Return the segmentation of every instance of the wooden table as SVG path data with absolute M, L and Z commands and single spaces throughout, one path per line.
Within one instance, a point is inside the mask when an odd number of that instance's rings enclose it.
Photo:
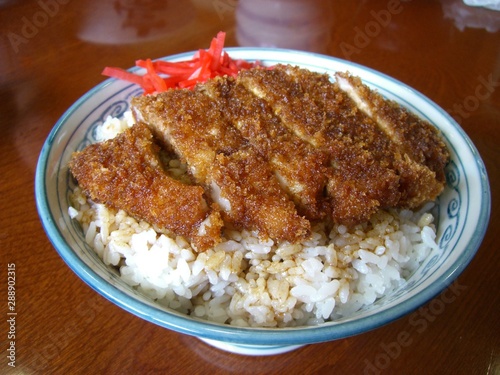
M 37 374 L 194 374 L 198 373 L 279 374 L 500 374 L 500 354 L 499 245 L 494 238 L 500 230 L 500 12 L 466 6 L 459 0 L 424 1 L 330 1 L 304 1 L 300 12 L 288 11 L 297 1 L 244 2 L 249 9 L 236 15 L 236 0 L 156 1 L 73 1 L 65 0 L 13 1 L 0 2 L 0 27 L 3 33 L 0 48 L 0 122 L 1 126 L 0 171 L 1 191 L 0 242 L 0 276 L 2 307 L 0 373 Z M 360 63 L 399 79 L 429 97 L 453 115 L 477 147 L 487 167 L 492 189 L 492 211 L 489 227 L 481 247 L 469 266 L 449 289 L 414 314 L 362 335 L 327 343 L 306 346 L 291 353 L 268 357 L 247 357 L 219 351 L 194 338 L 175 333 L 135 317 L 101 297 L 80 280 L 65 264 L 50 244 L 43 230 L 35 207 L 34 177 L 38 154 L 49 132 L 63 112 L 84 93 L 106 78 L 100 75 L 103 66 L 131 67 L 138 58 L 154 58 L 206 47 L 219 29 L 227 32 L 227 46 L 275 43 L 281 47 L 308 49 Z M 7 321 L 7 271 L 15 265 L 16 310 L 15 339 L 9 340 L 10 327 Z M 8 365 L 10 340 L 15 344 L 15 369 Z M 244 20 L 253 12 L 253 24 L 244 28 Z

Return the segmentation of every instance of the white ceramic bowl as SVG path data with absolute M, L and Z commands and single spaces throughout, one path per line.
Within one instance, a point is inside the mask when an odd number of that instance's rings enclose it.
M 447 186 L 438 201 L 437 236 L 438 250 L 433 251 L 403 287 L 392 294 L 377 301 L 374 305 L 348 318 L 312 327 L 273 329 L 239 328 L 198 320 L 160 306 L 119 279 L 117 272 L 106 266 L 86 244 L 80 228 L 68 217 L 70 175 L 67 166 L 71 153 L 81 144 L 94 142 L 94 130 L 108 115 L 119 116 L 128 110 L 130 98 L 142 92 L 136 86 L 125 82 L 109 79 L 88 92 L 66 111 L 50 133 L 41 152 L 36 174 L 36 198 L 38 211 L 47 234 L 55 248 L 70 268 L 93 289 L 114 303 L 138 317 L 172 330 L 197 337 L 221 349 L 243 354 L 256 355 L 276 354 L 292 350 L 302 345 L 327 341 L 362 333 L 390 322 L 414 310 L 441 292 L 463 271 L 475 254 L 484 236 L 490 215 L 490 189 L 484 165 L 476 149 L 462 129 L 447 113 L 426 97 L 398 81 L 371 69 L 342 60 L 321 55 L 287 50 L 247 48 L 228 48 L 229 54 L 235 59 L 259 60 L 266 64 L 283 63 L 297 65 L 315 71 L 331 73 L 348 70 L 385 96 L 398 102 L 432 123 L 440 129 L 451 152 L 451 161 L 446 169 Z M 171 62 L 191 59 L 193 52 L 167 57 Z

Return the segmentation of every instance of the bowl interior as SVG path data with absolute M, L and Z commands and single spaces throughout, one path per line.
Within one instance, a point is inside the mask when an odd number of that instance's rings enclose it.
M 447 187 L 440 197 L 436 208 L 438 249 L 433 251 L 403 287 L 350 317 L 316 327 L 274 329 L 236 328 L 194 319 L 160 306 L 122 281 L 116 271 L 106 266 L 85 242 L 81 227 L 68 216 L 69 194 L 74 185 L 67 164 L 72 153 L 95 141 L 95 129 L 109 116 L 118 117 L 128 110 L 131 97 L 142 94 L 137 86 L 110 79 L 97 86 L 82 97 L 62 116 L 48 137 L 41 152 L 36 174 L 36 198 L 38 210 L 44 227 L 53 245 L 70 268 L 90 286 L 105 297 L 133 314 L 157 324 L 180 332 L 214 340 L 261 345 L 280 344 L 303 344 L 336 339 L 363 332 L 389 322 L 413 310 L 433 297 L 449 285 L 464 269 L 477 251 L 486 229 L 490 212 L 490 194 L 488 181 L 484 165 L 475 147 L 457 123 L 442 109 L 426 97 L 398 81 L 371 69 L 345 61 L 325 56 L 286 50 L 235 48 L 228 50 L 232 57 L 250 60 L 259 60 L 268 65 L 279 63 L 298 65 L 311 70 L 321 72 L 349 71 L 390 99 L 395 100 L 439 128 L 451 153 L 451 161 L 446 169 Z M 191 58 L 192 52 L 169 57 L 172 62 Z

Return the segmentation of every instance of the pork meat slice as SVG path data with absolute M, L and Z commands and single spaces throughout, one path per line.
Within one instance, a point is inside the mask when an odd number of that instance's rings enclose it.
M 156 143 L 148 126 L 142 123 L 138 123 L 111 139 L 104 142 L 89 145 L 81 151 L 73 153 L 69 166 L 71 172 L 84 192 L 95 202 L 102 203 L 114 208 L 123 210 L 132 216 L 145 221 L 161 229 L 165 229 L 190 239 L 196 249 L 202 251 L 212 248 L 221 241 L 222 220 L 218 211 L 210 208 L 204 197 L 203 187 L 187 185 L 169 176 L 164 170 L 159 155 L 160 148 Z
M 269 70 L 255 69 L 241 72 L 238 79 L 246 88 L 267 102 L 285 126 L 298 137 L 319 150 L 325 151 L 329 154 L 327 192 L 331 198 L 332 220 L 344 224 L 353 224 L 366 220 L 380 208 L 395 206 L 400 197 L 398 175 L 383 156 L 390 147 L 390 141 L 365 114 L 361 112 L 351 100 L 331 82 L 328 76 L 289 66 L 278 65 Z
M 271 107 L 262 99 L 258 98 L 232 77 L 219 77 L 197 87 L 200 91 L 212 98 L 218 105 L 225 118 L 234 127 L 239 130 L 242 137 L 250 143 L 268 162 L 273 172 L 283 188 L 293 200 L 300 214 L 311 220 L 323 219 L 328 215 L 330 210 L 328 201 L 323 194 L 327 180 L 327 154 L 318 150 L 289 131 L 273 112 Z
M 394 163 L 401 177 L 402 197 L 398 205 L 403 207 L 414 208 L 429 200 L 434 200 L 444 188 L 445 182 L 444 169 L 449 160 L 449 152 L 436 127 L 394 102 L 385 98 L 376 91 L 371 89 L 358 78 L 347 73 L 336 73 L 336 79 L 341 89 L 355 101 L 357 106 L 373 120 L 392 142 L 395 147 L 394 158 Z
M 187 163 L 189 169 L 196 181 L 204 187 L 213 200 L 220 206 L 224 221 L 239 229 L 257 230 L 261 237 L 282 241 L 297 242 L 307 237 L 310 232 L 310 222 L 298 214 L 293 202 L 283 190 L 262 155 L 244 139 L 236 128 L 226 121 L 218 104 L 208 96 L 196 90 L 171 90 L 155 95 L 137 97 L 132 100 L 132 109 L 137 119 L 148 124 L 159 139 Z

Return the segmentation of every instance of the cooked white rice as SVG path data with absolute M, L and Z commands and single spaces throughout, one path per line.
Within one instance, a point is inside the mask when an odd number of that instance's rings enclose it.
M 229 230 L 225 232 L 225 241 L 213 249 L 202 253 L 195 252 L 184 238 L 160 231 L 146 222 L 136 220 L 126 214 L 89 201 L 78 186 L 72 194 L 69 215 L 81 224 L 87 242 L 107 265 L 118 268 L 122 279 L 162 305 L 202 319 L 239 326 L 276 327 L 314 325 L 348 316 L 401 286 L 435 247 L 435 230 L 429 204 L 418 212 L 403 210 L 380 211 L 369 222 L 349 230 L 344 226 L 338 225 L 327 231 L 324 225 L 315 225 L 311 239 L 300 244 L 277 244 L 270 240 L 262 242 L 254 232 Z M 128 112 L 123 119 L 109 118 L 96 131 L 97 140 L 110 139 L 134 122 Z M 168 162 L 170 173 L 181 174 L 185 169 L 177 159 Z

